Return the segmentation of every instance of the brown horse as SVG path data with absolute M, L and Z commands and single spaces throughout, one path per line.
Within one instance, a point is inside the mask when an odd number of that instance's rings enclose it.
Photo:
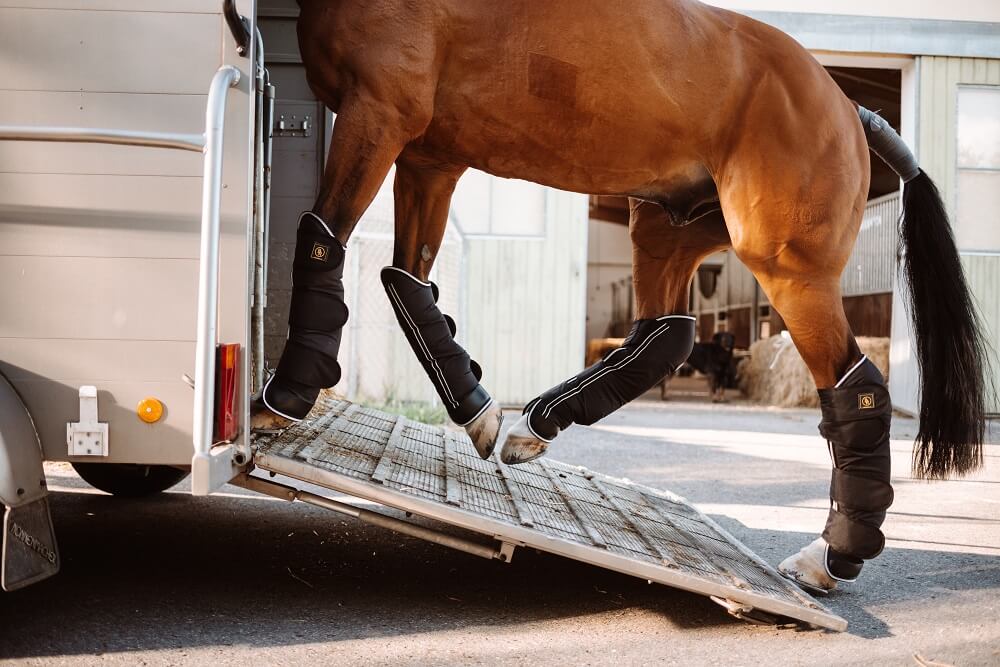
M 454 340 L 454 325 L 436 307 L 436 288 L 426 280 L 442 239 L 453 189 L 467 167 L 583 193 L 630 196 L 637 321 L 623 348 L 532 402 L 505 441 L 501 458 L 512 464 L 540 455 L 559 432 L 573 423 L 591 423 L 648 389 L 685 360 L 693 344 L 694 324 L 687 316 L 689 282 L 702 259 L 730 247 L 754 274 L 785 322 L 821 393 L 822 429 L 834 458 L 830 516 L 823 537 L 781 565 L 786 573 L 808 586 L 829 589 L 858 575 L 863 560 L 879 554 L 885 541 L 879 529 L 890 503 L 888 429 L 891 407 L 883 378 L 859 352 L 842 307 L 839 281 L 860 226 L 869 186 L 869 145 L 905 178 L 905 218 L 901 235 L 924 384 L 915 471 L 930 478 L 969 471 L 980 463 L 983 432 L 982 340 L 938 192 L 891 128 L 846 97 L 812 56 L 787 35 L 749 18 L 690 0 L 571 0 L 487 2 L 482 0 L 302 0 L 297 35 L 311 88 L 337 115 L 322 190 L 314 208 L 300 219 L 289 339 L 277 371 L 254 408 L 254 427 L 276 427 L 306 416 L 320 388 L 337 383 L 339 334 L 347 316 L 341 281 L 344 252 L 352 231 L 395 162 L 396 236 L 393 264 L 382 279 L 400 324 L 455 421 L 465 425 L 481 455 L 490 456 L 499 431 L 499 410 L 479 382 L 481 371 Z

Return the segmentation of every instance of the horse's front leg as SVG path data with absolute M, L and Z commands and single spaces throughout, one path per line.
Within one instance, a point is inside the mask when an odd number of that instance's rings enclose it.
M 293 288 L 289 319 L 289 333 L 276 372 L 252 404 L 251 428 L 258 431 L 284 427 L 305 417 L 313 406 L 321 389 L 334 386 L 342 377 L 338 357 L 342 330 L 348 317 L 342 280 L 347 242 L 356 224 L 373 199 L 397 156 L 419 129 L 410 127 L 393 106 L 378 103 L 360 93 L 343 102 L 335 123 L 321 192 L 312 210 L 302 213 L 299 219 L 293 267 Z
M 553 439 L 573 423 L 591 425 L 646 392 L 679 367 L 690 355 L 695 339 L 695 319 L 687 315 L 690 282 L 701 261 L 711 253 L 730 246 L 729 236 L 720 213 L 679 229 L 670 226 L 662 209 L 658 205 L 632 201 L 629 231 L 633 242 L 633 276 L 637 318 L 623 345 L 574 377 L 542 394 L 527 405 L 522 416 L 508 433 L 501 452 L 502 461 L 509 464 L 523 463 L 542 456 Z
M 452 420 L 465 428 L 480 456 L 485 459 L 492 454 L 500 430 L 502 412 L 479 381 L 481 376 L 480 368 L 457 342 L 454 320 L 441 312 L 437 305 L 437 288 L 427 280 L 445 232 L 451 197 L 458 179 L 466 168 L 427 161 L 404 153 L 397 162 L 395 185 L 395 240 L 393 266 L 382 269 L 381 279 L 402 330 L 438 393 Z

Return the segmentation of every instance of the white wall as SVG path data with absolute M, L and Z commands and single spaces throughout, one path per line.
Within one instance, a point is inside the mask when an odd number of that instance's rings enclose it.
M 915 19 L 957 20 L 991 22 L 1000 22 L 1000 3 L 996 0 L 954 0 L 948 3 L 937 0 L 705 0 L 709 4 L 737 11 L 772 11 L 867 16 L 908 18 Z
M 916 151 L 921 166 L 935 181 L 940 189 L 952 220 L 956 220 L 958 184 L 957 154 L 958 86 L 1000 86 L 1000 59 L 982 59 L 923 57 L 910 82 L 904 71 L 904 104 L 907 98 L 907 89 L 916 97 L 917 121 L 908 133 L 904 122 L 904 137 Z M 910 320 L 903 305 L 901 285 L 897 285 L 893 314 L 892 346 L 890 352 L 890 388 L 895 406 L 909 412 L 917 412 L 919 405 L 919 378 Z M 996 280 L 1000 272 L 1000 255 L 993 253 L 977 253 L 961 252 L 970 288 L 979 307 L 994 348 L 991 363 L 995 374 L 1000 367 L 1000 360 L 996 353 L 996 338 L 1000 329 L 1000 302 L 996 300 L 997 287 Z M 1000 405 L 991 405 L 989 410 L 1000 413 Z
M 545 234 L 539 237 L 467 236 L 463 291 L 465 307 L 465 334 L 458 333 L 470 353 L 484 368 L 483 383 L 497 401 L 507 405 L 521 405 L 582 369 L 584 364 L 588 213 L 588 196 L 545 188 Z M 528 189 L 542 186 L 524 183 L 522 187 Z

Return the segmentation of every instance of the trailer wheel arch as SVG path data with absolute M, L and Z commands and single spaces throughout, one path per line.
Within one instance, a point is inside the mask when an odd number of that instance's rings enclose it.
M 60 560 L 49 508 L 41 445 L 31 414 L 14 387 L 0 371 L 0 506 L 3 528 L 0 537 L 0 587 L 5 591 L 13 591 L 50 577 L 59 572 Z
M 82 462 L 70 462 L 73 468 L 83 480 L 93 487 L 117 497 L 128 498 L 139 498 L 158 494 L 172 487 L 190 475 L 190 470 L 164 465 Z

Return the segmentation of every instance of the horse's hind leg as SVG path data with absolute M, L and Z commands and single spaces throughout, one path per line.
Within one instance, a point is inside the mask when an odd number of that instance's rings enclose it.
M 427 280 L 445 232 L 451 197 L 458 179 L 466 168 L 427 162 L 405 152 L 397 162 L 395 182 L 395 246 L 392 266 L 383 269 L 381 278 L 400 326 L 446 407 L 451 419 L 465 428 L 481 457 L 488 458 L 492 452 L 499 434 L 502 412 L 479 382 L 481 374 L 479 367 L 456 341 L 454 320 L 440 312 L 437 303 L 437 287 Z
M 688 316 L 689 288 L 694 272 L 705 257 L 730 245 L 729 236 L 720 214 L 704 218 L 685 227 L 671 227 L 659 205 L 632 201 L 630 232 L 633 244 L 633 273 L 637 318 L 624 344 L 576 376 L 546 392 L 528 404 L 521 418 L 508 434 L 500 455 L 505 463 L 522 463 L 543 455 L 550 441 L 572 424 L 592 424 L 652 388 L 687 359 L 694 343 L 694 319 Z
M 321 389 L 334 386 L 340 380 L 341 370 L 337 360 L 342 330 L 348 316 L 342 280 L 347 242 L 356 224 L 373 199 L 397 156 L 418 129 L 408 127 L 393 108 L 356 95 L 342 103 L 335 123 L 321 192 L 312 210 L 302 213 L 299 220 L 293 267 L 293 288 L 289 319 L 289 333 L 276 371 L 252 405 L 251 428 L 256 431 L 280 428 L 305 417 L 315 402 Z
M 779 565 L 783 572 L 806 586 L 821 591 L 833 589 L 838 581 L 853 581 L 859 574 L 864 560 L 876 557 L 885 545 L 881 527 L 891 502 L 889 432 L 891 405 L 884 379 L 875 365 L 861 355 L 844 313 L 839 280 L 850 253 L 860 222 L 867 182 L 842 178 L 845 172 L 832 172 L 797 193 L 810 192 L 799 204 L 791 203 L 785 192 L 763 185 L 753 191 L 745 190 L 723 200 L 737 255 L 753 272 L 786 325 L 819 390 L 822 416 L 820 431 L 828 441 L 834 465 L 830 489 L 831 507 L 822 537 Z M 740 180 L 741 189 L 756 185 L 751 174 Z

